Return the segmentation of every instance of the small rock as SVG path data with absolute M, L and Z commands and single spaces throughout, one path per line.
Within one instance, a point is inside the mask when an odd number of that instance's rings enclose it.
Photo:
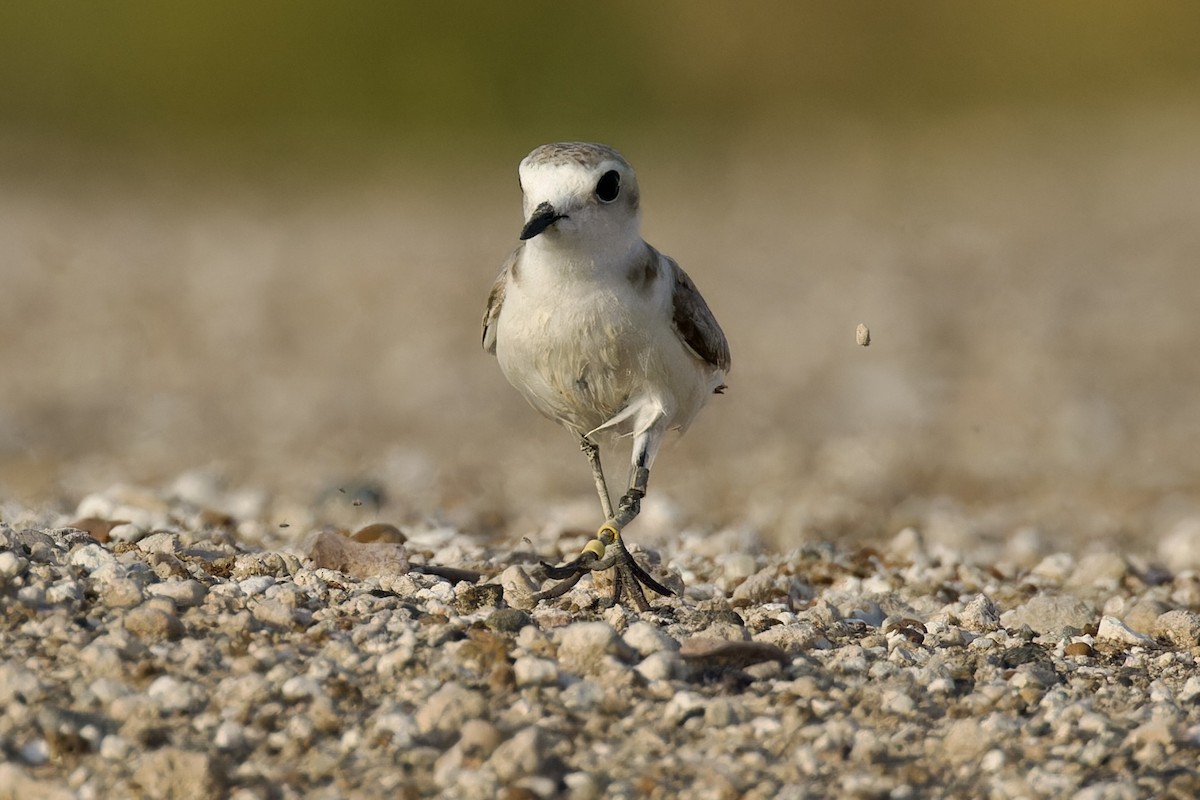
M 533 609 L 537 603 L 535 595 L 539 591 L 537 586 L 522 567 L 514 565 L 505 569 L 497 579 L 503 589 L 505 601 L 513 608 L 526 610 Z
M 631 657 L 632 653 L 610 624 L 603 622 L 576 622 L 561 629 L 558 652 L 558 659 L 566 669 L 577 674 L 594 674 L 603 671 L 605 658 L 612 655 L 621 658 Z
M 237 582 L 237 586 L 245 596 L 252 597 L 266 593 L 268 589 L 276 584 L 276 578 L 272 575 L 255 575 L 245 578 Z
M 525 776 L 538 775 L 542 773 L 550 743 L 548 734 L 534 724 L 518 732 L 497 746 L 487 762 L 501 782 L 510 783 Z
M 888 546 L 888 551 L 893 555 L 911 561 L 924 557 L 926 552 L 924 538 L 918 530 L 910 526 L 902 529 L 893 537 Z
M 201 604 L 207 593 L 207 588 L 193 578 L 185 580 L 170 580 L 147 586 L 146 593 L 154 597 L 162 597 L 172 600 L 177 607 L 186 608 L 193 607 Z
M 1191 611 L 1176 608 L 1159 616 L 1149 630 L 1156 637 L 1166 641 L 1178 648 L 1191 648 L 1200 644 L 1200 615 Z
M 677 727 L 693 716 L 703 716 L 705 712 L 706 700 L 702 695 L 689 691 L 677 691 L 662 709 L 662 719 L 672 726 Z
M 0 552 L 0 577 L 7 578 L 12 578 L 22 575 L 25 571 L 29 563 L 28 560 L 19 556 L 10 550 Z
M 1200 675 L 1193 675 L 1187 679 L 1177 696 L 1180 703 L 1185 705 L 1194 703 L 1200 700 Z
M 167 713 L 193 711 L 203 706 L 205 699 L 205 693 L 202 688 L 193 683 L 177 679 L 169 675 L 162 675 L 155 679 L 147 689 L 146 694 L 158 707 Z
M 1086 642 L 1078 641 L 1067 644 L 1064 648 L 1064 654 L 1067 656 L 1074 656 L 1091 657 L 1095 655 L 1094 648 Z
M 213 735 L 213 744 L 217 749 L 227 751 L 239 751 L 246 747 L 247 741 L 244 727 L 233 720 L 226 720 L 219 725 Z
M 298 675 L 286 680 L 280 688 L 280 694 L 286 700 L 292 702 L 316 698 L 325 694 L 319 681 L 309 675 Z
M 733 592 L 729 603 L 735 607 L 745 607 L 769 602 L 786 593 L 777 583 L 778 572 L 777 567 L 772 566 L 764 569 L 745 579 Z
M 665 632 L 658 626 L 646 622 L 638 621 L 629 626 L 623 635 L 624 642 L 642 657 L 664 650 L 678 650 L 680 645 L 677 641 Z
M 373 727 L 376 732 L 388 734 L 392 746 L 405 748 L 411 746 L 419 733 L 415 720 L 411 714 L 396 711 L 381 714 L 375 718 Z M 464 725 L 464 732 L 469 722 Z
M 37 798 L 41 800 L 70 800 L 78 795 L 66 785 L 55 780 L 34 778 L 16 764 L 9 762 L 0 763 L 0 796 L 6 800 L 20 800 L 24 798 Z
M 69 565 L 80 567 L 90 573 L 94 572 L 103 567 L 115 567 L 117 563 L 116 557 L 108 550 L 99 544 L 88 544 L 73 551 L 68 560 Z
M 497 609 L 484 621 L 488 628 L 498 633 L 516 633 L 526 626 L 532 624 L 532 620 L 528 612 L 514 608 Z
M 373 543 L 378 542 L 394 544 L 404 544 L 408 539 L 401 530 L 394 525 L 385 523 L 374 523 L 357 530 L 350 538 L 355 541 L 362 543 Z
M 1075 569 L 1076 565 L 1075 559 L 1069 553 L 1055 553 L 1045 557 L 1029 571 L 1031 576 L 1042 579 L 1046 582 L 1059 585 L 1065 583 Z
M 1173 572 L 1181 572 L 1187 570 L 1200 570 L 1200 516 L 1192 516 L 1181 520 L 1175 524 L 1159 542 L 1157 550 L 1159 558 L 1167 569 Z
M 1054 636 L 1064 636 L 1068 628 L 1079 631 L 1095 621 L 1096 611 L 1091 605 L 1071 595 L 1041 591 L 1017 608 L 1003 613 L 1000 618 L 1001 623 L 1008 629 L 1018 629 L 1026 625 L 1039 633 Z
M 142 605 L 124 614 L 123 625 L 126 630 L 144 640 L 158 642 L 178 639 L 184 634 L 184 626 L 176 615 L 156 606 Z
M 211 755 L 174 747 L 166 747 L 146 753 L 140 757 L 139 764 L 133 775 L 133 779 L 145 796 L 171 798 L 175 800 L 208 800 L 221 794 L 223 782 L 217 771 L 216 763 Z
M 345 538 L 336 533 L 326 531 L 319 535 L 311 548 L 309 556 L 316 568 L 333 569 L 361 579 L 383 574 L 404 574 L 410 571 L 407 550 L 405 544 L 386 542 L 360 542 Z
M 144 594 L 140 585 L 132 579 L 123 577 L 112 577 L 97 586 L 97 591 L 104 605 L 110 608 L 129 608 L 141 604 L 144 599 Z
M 962 626 L 968 630 L 976 632 L 988 632 L 996 630 L 1000 623 L 1000 613 L 995 603 L 985 595 L 980 594 L 968 602 L 959 616 Z
M 1084 556 L 1078 563 L 1067 582 L 1069 586 L 1111 589 L 1117 587 L 1129 571 L 1128 563 L 1122 556 L 1111 552 L 1095 552 Z
M 744 580 L 754 574 L 758 570 L 754 556 L 747 553 L 732 553 L 725 558 L 722 571 L 725 581 L 731 585 L 736 582 Z
M 504 737 L 498 729 L 488 721 L 480 719 L 470 719 L 464 723 L 457 746 L 462 752 L 464 759 L 477 764 L 487 759 L 503 741 Z
M 732 701 L 725 697 L 717 697 L 710 701 L 704 710 L 705 727 L 721 728 L 738 723 L 738 713 Z
M 809 622 L 799 622 L 791 624 L 773 626 L 754 636 L 754 641 L 772 645 L 793 656 L 814 649 L 827 649 L 832 645 L 818 627 Z
M 101 741 L 99 752 L 101 758 L 111 761 L 125 762 L 133 754 L 134 744 L 120 735 L 111 734 L 105 736 Z
M 479 692 L 467 689 L 457 683 L 446 683 L 433 693 L 417 711 L 414 716 L 418 731 L 431 743 L 448 745 L 458 733 L 466 720 L 485 716 L 487 709 L 487 702 Z
M 1096 635 L 1098 641 L 1103 640 L 1125 645 L 1154 645 L 1154 640 L 1147 636 L 1138 633 L 1129 628 L 1125 623 L 1113 616 L 1106 615 L 1101 618 Z
M 137 542 L 137 548 L 146 553 L 152 553 L 177 554 L 181 548 L 181 537 L 178 533 L 164 532 L 160 531 L 146 536 Z
M 284 603 L 274 600 L 263 600 L 255 605 L 252 610 L 253 617 L 260 622 L 274 628 L 283 630 L 297 626 L 301 621 L 296 609 Z
M 635 671 L 648 681 L 669 680 L 673 679 L 681 674 L 683 662 L 676 650 L 663 650 L 648 655 L 635 667 Z
M 522 656 L 513 663 L 513 677 L 516 681 L 518 686 L 550 686 L 558 681 L 558 664 L 547 658 L 538 658 L 534 656 Z

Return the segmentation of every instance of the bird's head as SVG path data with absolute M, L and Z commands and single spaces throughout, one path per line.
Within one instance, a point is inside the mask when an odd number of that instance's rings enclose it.
M 634 170 L 618 152 L 604 145 L 585 143 L 555 143 L 538 147 L 522 160 L 519 169 L 525 221 L 519 238 L 526 241 L 540 236 L 564 245 L 611 242 L 615 246 L 639 238 L 639 191 Z

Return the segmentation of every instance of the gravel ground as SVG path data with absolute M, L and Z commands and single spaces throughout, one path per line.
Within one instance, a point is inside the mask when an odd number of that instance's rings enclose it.
M 370 797 L 541 798 L 1072 797 L 1076 798 L 1195 797 L 1200 791 L 1195 765 L 1200 743 L 1200 572 L 1200 521 L 1174 544 L 1175 560 L 1161 565 L 1116 553 L 1030 557 L 1020 546 L 986 564 L 904 528 L 877 549 L 814 544 L 781 554 L 748 529 L 684 532 L 637 556 L 681 596 L 659 599 L 645 615 L 601 605 L 602 590 L 586 579 L 559 600 L 534 603 L 529 594 L 543 583 L 538 561 L 573 554 L 587 535 L 550 526 L 519 542 L 495 543 L 446 525 L 392 526 L 381 520 L 352 533 L 319 523 L 279 528 L 264 501 L 249 515 L 247 496 L 191 476 L 160 492 L 118 487 L 86 497 L 72 515 L 50 517 L 8 506 L 0 530 L 0 797 Z

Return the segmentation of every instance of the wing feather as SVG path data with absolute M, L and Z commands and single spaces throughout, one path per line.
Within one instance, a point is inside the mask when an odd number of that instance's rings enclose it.
M 510 274 L 515 274 L 523 246 L 513 251 L 500 269 L 488 296 L 487 303 L 482 322 L 482 345 L 485 351 L 494 355 L 496 351 L 497 331 L 498 320 L 505 296 L 505 290 Z
M 707 304 L 692 280 L 671 257 L 663 256 L 663 260 L 668 264 L 674 280 L 673 297 L 673 321 L 675 329 L 682 340 L 696 355 L 717 369 L 727 372 L 731 369 L 731 357 L 728 341 Z

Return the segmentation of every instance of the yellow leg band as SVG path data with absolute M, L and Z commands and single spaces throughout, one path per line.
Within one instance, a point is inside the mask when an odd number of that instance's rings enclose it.
M 610 542 L 615 541 L 620 537 L 620 531 L 610 523 L 606 522 L 597 530 L 597 541 L 603 541 L 607 535 Z
M 583 553 L 592 552 L 598 559 L 604 557 L 606 548 L 604 544 L 596 538 L 587 543 L 583 549 Z

